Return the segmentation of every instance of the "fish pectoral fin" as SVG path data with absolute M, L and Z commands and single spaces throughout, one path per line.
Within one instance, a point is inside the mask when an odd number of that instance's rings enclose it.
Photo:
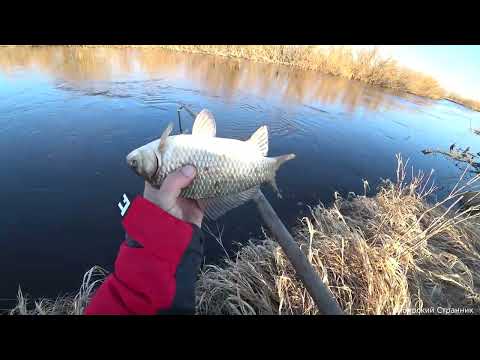
M 197 116 L 195 119 L 192 130 L 192 135 L 197 136 L 201 136 L 216 137 L 216 123 L 214 118 L 211 112 L 207 109 L 203 109 Z
M 209 199 L 199 200 L 200 206 L 205 209 L 205 215 L 211 220 L 216 220 L 227 212 L 245 203 L 251 199 L 259 190 L 259 185 L 240 193 L 216 198 Z
M 282 199 L 282 196 L 280 191 L 276 183 L 276 173 L 281 165 L 287 161 L 294 159 L 297 156 L 294 154 L 288 154 L 279 156 L 271 158 L 275 161 L 274 167 L 275 165 L 275 173 L 274 177 L 269 180 L 269 182 L 272 187 L 278 198 Z
M 248 142 L 254 145 L 259 151 L 262 156 L 266 156 L 268 152 L 268 130 L 267 126 L 264 125 L 255 131 L 252 135 L 247 141 Z

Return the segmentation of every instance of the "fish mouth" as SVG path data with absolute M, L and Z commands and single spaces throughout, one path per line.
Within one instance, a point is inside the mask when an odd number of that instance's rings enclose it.
M 132 152 L 128 154 L 126 158 L 126 161 L 129 167 L 138 175 L 139 175 L 138 166 L 138 162 L 135 158 L 134 156 L 134 152 Z

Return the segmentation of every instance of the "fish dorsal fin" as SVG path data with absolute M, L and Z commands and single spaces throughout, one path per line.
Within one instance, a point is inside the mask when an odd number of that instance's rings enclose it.
M 216 220 L 227 212 L 243 204 L 252 198 L 259 190 L 259 185 L 240 193 L 217 198 L 199 200 L 200 204 L 205 210 L 205 215 L 211 220 Z
M 203 136 L 216 137 L 216 125 L 215 120 L 213 116 L 209 110 L 203 109 L 197 116 L 195 119 L 192 130 L 192 135 L 197 136 Z
M 255 131 L 253 135 L 246 141 L 252 144 L 258 149 L 262 156 L 266 156 L 268 152 L 268 131 L 267 126 L 264 125 Z
M 167 137 L 169 136 L 173 129 L 173 124 L 171 123 L 169 123 L 167 127 L 162 134 L 160 138 L 158 147 L 160 152 L 165 144 Z

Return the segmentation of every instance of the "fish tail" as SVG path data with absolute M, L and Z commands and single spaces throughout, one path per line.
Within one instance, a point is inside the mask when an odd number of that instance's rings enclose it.
M 282 197 L 281 193 L 276 183 L 276 178 L 275 180 L 276 173 L 281 165 L 287 161 L 294 159 L 297 156 L 294 154 L 286 154 L 288 155 L 283 155 L 275 157 L 273 157 L 274 162 L 275 160 L 274 167 L 274 175 L 270 181 L 269 182 L 277 196 L 281 199 Z

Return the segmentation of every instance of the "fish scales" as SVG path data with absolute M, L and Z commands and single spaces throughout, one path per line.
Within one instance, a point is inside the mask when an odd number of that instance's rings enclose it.
M 260 156 L 257 150 L 250 144 L 239 140 L 218 138 L 204 139 L 189 135 L 178 135 L 168 137 L 159 172 L 159 184 L 171 172 L 187 164 L 195 166 L 197 170 L 197 174 L 191 185 L 182 191 L 181 196 L 194 199 L 199 199 L 223 196 L 241 192 L 266 181 L 275 175 L 275 163 L 273 159 Z

